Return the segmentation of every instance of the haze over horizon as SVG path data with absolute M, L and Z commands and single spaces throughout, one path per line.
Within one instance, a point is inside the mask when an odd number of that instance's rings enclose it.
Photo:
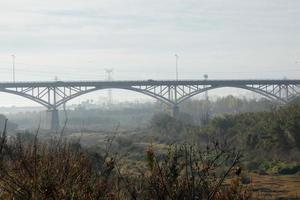
M 103 0 L 99 1 L 59 0 L 46 1 L 28 0 L 21 1 L 13 0 L 0 2 L 0 75 L 1 81 L 12 81 L 12 54 L 16 56 L 16 81 L 53 80 L 56 75 L 59 80 L 105 80 L 105 68 L 114 68 L 114 80 L 175 79 L 175 54 L 179 54 L 179 78 L 186 79 L 202 79 L 204 74 L 208 74 L 210 79 L 265 78 L 280 78 L 298 79 L 300 74 L 300 0 L 253 0 L 249 1 L 231 0 L 224 1 L 220 0 L 167 0 L 163 1 L 155 0 L 150 1 L 142 0 Z M 13 98 L 18 106 L 24 104 L 22 98 L 0 93 L 3 105 L 11 105 Z

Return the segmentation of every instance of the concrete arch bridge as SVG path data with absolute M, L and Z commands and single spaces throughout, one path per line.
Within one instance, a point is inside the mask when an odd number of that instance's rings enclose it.
M 113 88 L 129 90 L 141 93 L 152 97 L 170 106 L 173 110 L 173 115 L 177 114 L 179 110 L 179 104 L 195 95 L 217 88 L 228 87 L 240 88 L 254 92 L 264 96 L 270 99 L 284 103 L 288 103 L 300 95 L 300 80 L 155 80 L 149 79 L 151 80 L 137 81 L 77 81 L 29 82 L 5 82 L 0 83 L 0 92 L 4 92 L 21 96 L 36 102 L 46 107 L 51 114 L 51 129 L 57 129 L 59 126 L 58 108 L 62 105 L 70 100 L 82 95 L 95 91 L 103 89 L 109 89 Z

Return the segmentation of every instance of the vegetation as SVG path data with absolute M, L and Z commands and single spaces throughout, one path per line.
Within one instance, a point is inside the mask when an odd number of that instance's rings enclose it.
M 203 146 L 210 140 L 224 141 L 238 149 L 244 150 L 244 163 L 247 169 L 257 171 L 262 173 L 283 174 L 294 174 L 299 172 L 300 160 L 299 154 L 300 152 L 300 104 L 296 103 L 276 108 L 275 106 L 271 111 L 253 112 L 248 112 L 236 114 L 227 114 L 213 118 L 209 121 L 207 125 L 200 127 L 174 119 L 165 114 L 161 114 L 154 117 L 151 122 L 151 128 L 153 133 L 160 142 L 171 141 L 171 143 L 181 141 L 196 143 Z
M 0 130 L 3 130 L 5 128 L 9 131 L 15 130 L 17 128 L 17 124 L 16 124 L 12 122 L 7 122 L 6 126 L 5 123 L 0 123 Z M 6 116 L 5 116 L 1 114 L 0 115 L 0 122 L 5 122 L 6 120 Z M 4 127 L 5 126 L 7 127 Z
M 201 150 L 194 146 L 185 145 L 181 146 L 171 146 L 167 154 L 156 156 L 151 145 L 146 152 L 145 169 L 141 169 L 137 174 L 129 174 L 124 172 L 116 156 L 110 156 L 110 149 L 113 141 L 108 141 L 106 150 L 101 154 L 85 150 L 77 143 L 70 143 L 57 138 L 44 142 L 39 141 L 37 136 L 28 140 L 20 137 L 12 138 L 8 141 L 4 130 L 0 140 L 0 199 L 7 199 L 179 199 L 250 199 L 251 193 L 240 184 L 239 178 L 235 178 L 230 185 L 225 181 L 231 176 L 239 176 L 240 172 L 237 166 L 241 157 L 241 153 L 216 143 L 205 150 Z
M 76 106 L 69 107 L 67 114 L 68 121 L 67 128 L 72 130 L 109 131 L 113 129 L 117 124 L 121 124 L 120 128 L 128 130 L 129 129 L 144 128 L 155 114 L 158 114 L 162 112 L 167 113 L 170 108 L 158 102 L 154 103 L 125 103 L 112 105 L 109 109 L 101 105 L 95 105 L 92 101 L 88 101 Z M 233 96 L 228 96 L 208 101 L 204 100 L 189 100 L 184 102 L 180 107 L 181 114 L 180 119 L 182 122 L 195 125 L 199 125 L 203 123 L 204 113 L 209 112 L 209 117 L 212 118 L 228 113 L 234 114 L 248 112 L 269 111 L 278 104 L 265 99 L 258 100 L 254 99 L 237 98 Z M 20 129 L 36 129 L 38 124 L 42 128 L 47 127 L 48 119 L 47 112 L 25 111 L 12 114 L 7 114 L 7 116 L 11 122 L 18 124 Z M 64 124 L 66 119 L 65 112 L 61 110 L 60 115 L 61 124 Z M 26 117 L 30 115 L 30 118 Z
M 69 128 L 64 129 L 64 134 L 58 137 L 56 132 L 52 137 L 40 130 L 39 137 L 28 132 L 6 137 L 6 131 L 2 136 L 0 142 L 0 191 L 2 199 L 66 199 L 70 198 L 75 199 L 250 199 L 259 197 L 257 190 L 269 195 L 272 190 L 263 185 L 259 180 L 269 180 L 268 177 L 276 175 L 288 175 L 292 174 L 295 179 L 300 172 L 300 123 L 300 104 L 296 103 L 281 107 L 270 105 L 269 109 L 258 112 L 246 112 L 238 107 L 248 103 L 229 97 L 218 101 L 231 102 L 233 112 L 229 114 L 217 114 L 204 125 L 199 126 L 193 115 L 183 113 L 176 119 L 165 113 L 156 113 L 146 127 L 127 130 L 120 128 L 112 134 L 108 131 L 101 133 L 85 129 L 78 132 L 73 132 Z M 300 181 L 294 180 L 292 188 L 296 188 Z M 294 192 L 289 194 L 297 197 Z M 259 189 L 253 183 L 260 185 Z M 192 104 L 201 101 L 189 102 Z M 85 110 L 86 114 L 91 111 Z
M 284 166 L 277 166 L 277 169 L 276 173 L 287 173 L 288 171 L 297 173 L 299 168 L 297 164 L 300 160 L 299 154 L 300 150 L 300 104 L 293 104 L 291 105 L 275 109 L 270 112 L 244 113 L 236 115 L 227 115 L 215 118 L 205 127 L 205 131 L 209 134 L 215 135 L 217 137 L 229 141 L 238 148 L 242 148 L 246 154 L 248 162 L 247 165 L 249 169 L 255 169 L 268 170 L 270 167 L 270 172 L 275 172 L 273 166 L 283 162 L 291 163 L 293 169 L 289 170 L 281 170 Z

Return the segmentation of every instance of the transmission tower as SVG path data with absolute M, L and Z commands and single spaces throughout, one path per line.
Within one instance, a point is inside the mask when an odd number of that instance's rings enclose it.
M 112 77 L 113 69 L 105 69 L 106 77 L 106 81 L 112 81 Z M 112 97 L 112 93 L 111 89 L 108 89 L 108 101 L 107 103 L 109 107 L 112 105 L 113 101 Z

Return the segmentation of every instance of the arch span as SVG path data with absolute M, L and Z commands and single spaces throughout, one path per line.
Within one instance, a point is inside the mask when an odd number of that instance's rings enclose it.
M 186 100 L 194 96 L 207 91 L 222 88 L 235 88 L 247 90 L 261 95 L 271 100 L 278 100 L 282 103 L 287 103 L 287 101 L 282 98 L 280 98 L 277 96 L 273 94 L 260 89 L 258 89 L 246 86 L 236 86 L 227 85 L 223 86 L 213 86 L 204 88 L 200 90 L 197 90 L 193 92 L 188 95 L 184 96 L 181 98 L 179 98 L 178 103 L 181 103 Z
M 109 87 L 105 88 L 93 88 L 85 91 L 79 92 L 62 99 L 61 100 L 57 102 L 57 107 L 60 106 L 65 103 L 82 95 L 86 94 L 100 90 L 111 89 L 117 89 L 133 91 L 139 93 L 149 96 L 166 104 L 170 106 L 171 104 L 172 106 L 173 102 L 165 97 L 160 95 L 158 95 L 150 91 L 143 90 L 135 88 L 130 87 L 126 88 L 118 87 Z
M 37 98 L 31 95 L 25 93 L 9 90 L 0 90 L 0 92 L 7 93 L 23 97 L 35 102 L 49 109 L 52 108 L 51 104 L 44 100 L 39 98 Z

